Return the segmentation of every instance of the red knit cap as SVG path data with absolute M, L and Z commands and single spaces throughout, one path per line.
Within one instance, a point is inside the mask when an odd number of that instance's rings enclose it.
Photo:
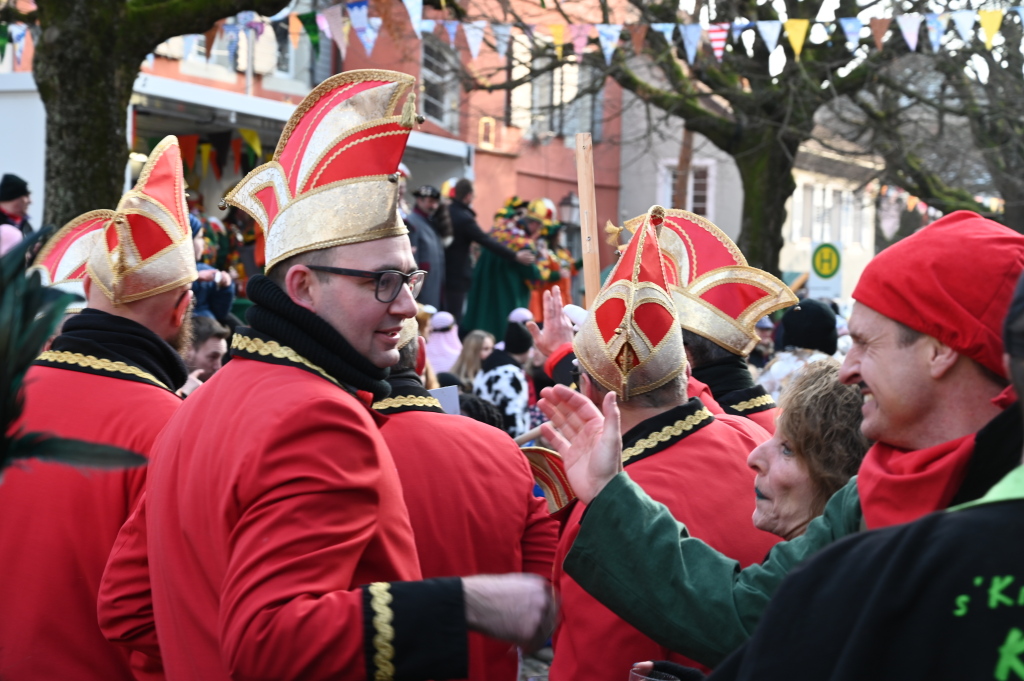
M 1005 378 L 1002 360 L 1002 326 L 1019 276 L 1024 268 L 1024 236 L 1000 224 L 969 211 L 957 211 L 940 219 L 913 235 L 887 248 L 870 261 L 853 292 L 854 299 L 880 313 L 915 330 L 935 338 Z

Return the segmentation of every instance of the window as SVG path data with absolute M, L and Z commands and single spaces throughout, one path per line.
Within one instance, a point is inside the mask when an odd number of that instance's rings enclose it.
M 829 208 L 829 232 L 828 241 L 832 243 L 840 243 L 842 238 L 841 233 L 842 223 L 841 225 L 842 214 L 843 192 L 837 189 L 831 190 L 831 200 Z
M 421 98 L 423 115 L 453 133 L 458 132 L 459 108 L 459 83 L 457 71 L 457 57 L 450 48 L 432 35 L 424 35 L 422 43 L 423 48 Z
M 692 161 L 687 187 L 687 200 L 684 209 L 714 221 L 714 185 L 715 169 L 714 162 L 706 159 Z M 661 204 L 671 207 L 680 207 L 682 202 L 676 191 L 678 178 L 677 164 L 666 162 L 662 164 L 660 185 L 658 193 L 658 200 Z
M 868 243 L 866 231 L 868 228 L 868 222 L 866 214 L 866 208 L 864 204 L 864 195 L 860 192 L 852 194 L 853 226 L 853 238 L 854 242 L 864 245 Z

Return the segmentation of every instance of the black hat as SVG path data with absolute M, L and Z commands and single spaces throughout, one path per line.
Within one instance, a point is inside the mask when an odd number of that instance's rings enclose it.
M 808 298 L 800 301 L 798 305 L 786 312 L 782 319 L 784 347 L 794 347 L 817 350 L 829 355 L 836 353 L 838 336 L 836 326 L 836 315 L 828 304 L 818 300 Z
M 0 202 L 10 201 L 30 194 L 26 181 L 14 174 L 4 174 L 0 180 Z
M 413 191 L 413 196 L 419 198 L 429 198 L 440 199 L 440 192 L 436 187 L 429 185 L 424 185 Z
M 1004 351 L 1014 358 L 1024 358 L 1024 273 L 1018 281 L 1004 324 Z
M 504 337 L 505 351 L 514 355 L 525 353 L 533 346 L 533 339 L 528 329 L 521 322 L 509 322 Z

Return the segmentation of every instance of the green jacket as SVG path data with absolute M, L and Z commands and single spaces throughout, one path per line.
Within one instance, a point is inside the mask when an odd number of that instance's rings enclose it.
M 807 557 L 835 541 L 862 529 L 861 509 L 855 477 L 829 500 L 822 516 L 811 521 L 805 534 L 793 540 L 775 545 L 763 562 L 744 569 L 697 538 L 690 537 L 685 526 L 676 521 L 665 506 L 653 500 L 624 473 L 619 473 L 588 506 L 579 533 L 565 561 L 563 569 L 586 590 L 630 624 L 666 647 L 713 668 L 749 638 L 766 606 L 788 572 Z

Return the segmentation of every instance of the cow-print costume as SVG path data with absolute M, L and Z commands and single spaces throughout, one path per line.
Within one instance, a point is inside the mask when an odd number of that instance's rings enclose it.
M 526 376 L 518 364 L 505 351 L 495 350 L 483 363 L 481 371 L 473 381 L 473 393 L 495 405 L 503 414 L 504 428 L 511 436 L 515 437 L 529 431 L 530 421 L 528 408 L 529 394 Z

